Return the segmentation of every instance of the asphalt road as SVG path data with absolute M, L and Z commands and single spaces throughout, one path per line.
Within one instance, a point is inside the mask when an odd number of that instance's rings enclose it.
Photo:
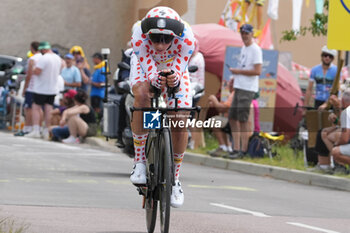
M 23 225 L 27 226 L 27 233 L 79 233 L 92 232 L 97 233 L 146 232 L 144 212 L 141 208 L 141 198 L 129 181 L 129 175 L 132 165 L 132 160 L 121 153 L 113 153 L 86 145 L 67 145 L 35 139 L 17 138 L 7 133 L 0 132 L 0 220 L 6 217 L 14 221 L 17 227 Z M 230 171 L 206 167 L 185 163 L 182 167 L 181 179 L 185 194 L 185 205 L 179 209 L 172 209 L 171 222 L 171 232 L 206 233 L 223 232 L 256 233 L 267 233 L 324 232 L 329 233 L 350 232 L 350 200 L 348 192 L 291 183 L 264 177 L 253 176 Z M 159 233 L 159 221 L 155 230 Z

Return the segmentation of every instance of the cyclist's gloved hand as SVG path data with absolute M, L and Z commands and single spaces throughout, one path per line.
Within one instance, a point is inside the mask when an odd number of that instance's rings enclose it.
M 172 88 L 177 87 L 179 86 L 180 80 L 178 73 L 174 73 L 173 71 L 173 73 L 167 76 L 167 85 Z
M 158 76 L 157 76 L 152 79 L 151 80 L 151 85 L 159 89 L 161 89 L 164 85 L 165 87 L 166 82 L 166 78 L 165 76 L 161 76 L 159 73 Z

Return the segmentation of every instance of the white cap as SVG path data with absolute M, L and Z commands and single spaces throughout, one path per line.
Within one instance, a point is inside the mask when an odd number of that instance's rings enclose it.
M 335 57 L 337 56 L 337 51 L 335 50 L 328 49 L 328 48 L 326 45 L 322 47 L 322 52 L 325 53 L 329 54 Z

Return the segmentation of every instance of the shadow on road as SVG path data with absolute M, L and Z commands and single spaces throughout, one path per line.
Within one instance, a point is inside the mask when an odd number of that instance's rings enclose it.
M 106 172 L 100 172 L 82 171 L 57 171 L 60 173 L 67 174 L 65 175 L 80 176 L 97 177 L 124 177 L 128 178 L 130 177 L 130 173 L 124 173 Z
M 146 233 L 144 232 L 133 232 L 129 231 L 131 232 L 127 231 L 114 231 L 112 232 L 96 232 L 99 233 Z

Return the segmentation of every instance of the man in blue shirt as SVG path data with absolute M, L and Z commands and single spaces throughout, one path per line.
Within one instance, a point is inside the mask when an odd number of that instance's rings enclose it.
M 333 81 L 335 77 L 337 72 L 337 68 L 332 62 L 337 54 L 337 50 L 330 50 L 325 45 L 322 49 L 321 58 L 322 63 L 312 68 L 310 76 L 310 79 L 308 87 L 306 91 L 305 97 L 304 106 L 309 106 L 310 100 L 312 93 L 314 82 L 316 85 L 316 89 L 314 107 L 320 109 L 324 109 L 326 106 L 325 102 L 328 100 L 329 96 L 330 89 L 332 88 Z
M 92 56 L 93 60 L 94 65 L 95 64 L 94 68 L 95 70 L 92 76 L 91 85 L 91 90 L 90 94 L 91 98 L 91 105 L 100 119 L 102 116 L 102 110 L 101 112 L 102 106 L 102 101 L 104 97 L 105 93 L 105 74 L 104 76 L 105 69 L 102 54 L 100 53 L 96 53 Z
M 78 88 L 76 87 L 81 87 L 81 81 L 82 83 L 81 75 L 79 69 L 75 66 L 73 65 L 74 61 L 74 57 L 73 55 L 68 53 L 64 56 L 67 67 L 66 67 L 62 70 L 61 75 L 62 76 L 64 80 L 64 84 L 65 90 L 72 89 L 76 90 Z

